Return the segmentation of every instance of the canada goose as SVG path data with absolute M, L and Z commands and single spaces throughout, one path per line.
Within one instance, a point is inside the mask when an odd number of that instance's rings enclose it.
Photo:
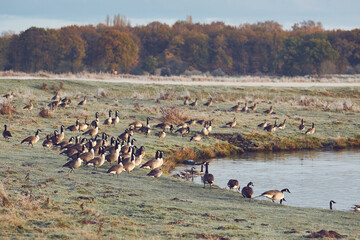
M 84 121 L 84 123 L 79 123 L 79 127 L 78 130 L 81 131 L 85 131 L 89 126 L 89 124 L 87 122 L 87 118 L 88 120 L 87 116 Z
M 212 131 L 212 121 L 214 120 L 210 120 L 211 121 L 208 121 L 207 128 L 209 135 Z
M 77 104 L 81 106 L 83 105 L 86 105 L 87 101 L 87 96 L 84 96 L 84 99 Z
M 185 121 L 184 123 L 182 123 L 176 126 L 178 128 L 184 128 L 188 127 L 188 125 Z
M 263 130 L 268 126 L 268 122 L 266 119 L 264 122 L 259 124 L 258 127 L 259 127 Z
M 202 126 L 204 126 L 206 124 L 206 120 L 202 119 L 198 120 L 197 119 L 196 123 Z
M 155 157 L 155 158 L 148 161 L 139 168 L 151 169 L 158 168 L 162 166 L 163 164 L 163 152 L 159 150 L 157 150 Z
M 96 112 L 95 115 L 95 120 L 92 121 L 90 125 L 94 127 L 96 127 L 95 125 L 96 123 L 98 127 L 99 124 L 99 120 L 98 115 L 100 113 Z
M 270 109 L 268 109 L 262 112 L 268 115 L 272 114 L 273 112 L 273 106 L 271 106 Z
M 254 103 L 253 106 L 248 107 L 248 111 L 255 111 L 257 108 L 257 103 Z
M 163 172 L 162 171 L 160 168 L 154 168 L 156 169 L 152 169 L 147 175 L 147 176 L 154 177 L 156 181 L 160 176 L 161 176 Z
M 105 159 L 111 164 L 116 161 L 118 160 L 121 146 L 120 145 L 119 143 L 116 143 L 115 150 L 110 153 L 111 154 L 106 155 Z
M 203 105 L 209 107 L 213 104 L 213 99 L 211 96 L 208 101 L 209 102 L 207 102 Z
M 106 118 L 103 124 L 104 125 L 111 125 L 112 123 L 112 118 L 111 113 L 112 115 L 112 110 L 109 110 L 109 115 L 107 119 Z
M 133 154 L 132 153 L 131 160 L 123 164 L 123 166 L 124 170 L 128 172 L 128 175 L 135 167 L 135 155 Z
M 233 121 L 226 123 L 226 127 L 231 128 L 235 127 L 237 123 L 237 119 L 236 116 L 233 120 Z
M 71 160 L 67 162 L 67 163 L 63 165 L 63 167 L 67 167 L 71 169 L 70 170 L 69 173 L 74 172 L 75 174 L 75 171 L 74 170 L 80 167 L 83 161 L 83 160 L 79 158 L 75 158 L 74 160 Z
M 42 145 L 44 148 L 48 148 L 52 147 L 53 143 L 51 139 L 50 135 L 46 135 L 46 139 L 43 141 Z
M 179 128 L 179 129 L 175 131 L 175 133 L 179 132 L 182 136 L 184 136 L 189 133 L 190 133 L 190 128 L 188 127 L 184 128 Z
M 33 145 L 38 142 L 40 138 L 39 136 L 39 132 L 41 132 L 41 131 L 39 128 L 36 132 L 35 136 L 30 136 L 21 141 L 21 144 L 25 142 L 27 142 L 29 146 L 31 144 L 33 148 Z
M 138 155 L 142 155 L 140 156 L 144 157 L 146 152 L 145 153 L 145 148 L 146 147 L 142 146 L 138 149 L 137 149 L 135 154 Z
M 238 104 L 232 107 L 231 110 L 237 112 L 239 112 L 241 109 L 241 105 L 240 107 L 241 103 L 239 101 Z
M 331 200 L 329 204 L 330 206 L 330 210 L 334 209 L 333 208 L 333 204 L 337 202 L 333 201 L 335 200 Z
M 168 129 L 171 133 L 173 131 L 174 127 L 172 124 L 164 123 L 160 123 L 154 126 L 154 127 L 162 129 L 164 131 L 168 131 Z
M 315 132 L 315 125 L 316 124 L 312 123 L 312 127 L 305 132 L 306 135 L 314 134 Z
M 301 119 L 301 124 L 299 126 L 299 130 L 301 131 L 305 129 L 304 121 L 305 120 Z
M 189 100 L 191 99 L 187 96 L 186 96 L 184 101 L 184 105 L 189 105 Z
M 24 107 L 23 109 L 29 111 L 30 112 L 33 108 L 33 104 L 34 100 L 32 100 L 34 99 L 30 100 L 29 104 Z
M 278 125 L 277 129 L 284 130 L 286 126 L 286 119 L 284 119 L 283 123 L 279 124 L 279 127 Z
M 198 98 L 196 98 L 195 101 L 189 104 L 190 106 L 195 107 L 198 105 Z
M 292 193 L 288 190 L 290 189 L 285 188 L 285 189 L 280 190 L 282 191 L 276 190 L 270 190 L 263 193 L 259 196 L 258 196 L 255 198 L 262 196 L 266 197 L 270 199 L 274 202 L 276 200 L 280 200 L 280 204 L 282 204 L 282 201 L 286 201 L 284 199 L 284 192 Z
M 11 135 L 10 131 L 7 130 L 7 125 L 4 125 L 3 137 L 7 140 L 11 137 L 12 137 L 12 133 Z
M 241 191 L 244 198 L 251 198 L 253 194 L 253 189 L 249 186 L 254 186 L 252 182 L 249 182 L 246 187 L 243 187 L 242 191 Z
M 74 145 L 73 147 L 66 149 L 68 150 L 63 151 L 59 154 L 64 155 L 65 155 L 72 159 L 76 156 L 76 154 L 83 152 L 85 152 L 86 147 L 85 145 L 81 145 L 78 147 Z
M 131 139 L 131 141 L 129 136 L 128 140 L 127 145 L 122 146 L 121 149 L 121 153 L 124 154 L 128 152 L 129 152 L 130 149 L 133 145 L 134 147 L 134 142 L 138 140 L 134 139 Z
M 110 173 L 119 176 L 119 175 L 124 169 L 122 162 L 122 159 L 120 155 L 118 158 L 118 164 L 114 165 L 108 169 L 107 173 Z
M 60 98 L 60 91 L 56 91 L 55 95 L 50 99 L 52 100 L 59 100 Z
M 195 141 L 199 141 L 203 138 L 202 137 L 200 134 L 196 134 L 190 138 L 190 142 L 194 140 Z
M 210 186 L 210 189 L 214 182 L 214 176 L 212 174 L 208 173 L 208 168 L 209 162 L 205 161 L 207 162 L 204 162 L 201 168 L 201 171 L 203 171 L 204 164 L 205 166 L 205 173 L 203 177 L 204 189 L 206 184 L 207 182 Z
M 235 190 L 239 191 L 240 187 L 238 180 L 234 179 L 230 179 L 227 184 L 227 185 L 231 191 L 231 189 L 237 189 Z
M 120 119 L 118 115 L 119 111 L 117 109 L 115 112 L 115 116 L 112 120 L 112 124 L 116 125 L 117 124 L 120 122 Z
M 63 99 L 62 99 L 60 104 L 59 107 L 65 107 L 63 108 L 70 106 L 72 102 L 70 98 L 66 97 Z
M 80 130 L 79 129 L 79 121 L 77 118 L 75 125 L 72 125 L 66 128 L 66 130 L 68 130 L 72 131 L 72 132 Z
M 185 122 L 188 126 L 192 126 L 196 124 L 197 120 L 195 119 L 190 119 L 190 120 Z
M 63 141 L 60 143 L 56 145 L 62 149 L 65 148 L 70 144 L 74 144 L 73 141 L 75 139 L 72 135 L 68 141 Z
M 89 135 L 93 137 L 94 136 L 98 134 L 98 126 L 96 122 L 95 124 L 95 128 L 90 129 L 82 134 L 83 135 Z
M 62 124 L 60 127 L 60 133 L 53 136 L 52 139 L 51 138 L 53 144 L 56 145 L 60 143 L 64 138 L 65 137 L 64 132 L 64 127 Z
M 207 129 L 207 124 L 204 124 L 206 125 L 202 128 L 201 132 L 204 136 L 208 136 L 209 134 L 208 127 Z
M 81 153 L 79 156 L 79 158 L 80 158 L 86 163 L 95 158 L 95 152 L 93 148 L 91 147 L 93 146 L 90 146 L 90 150 L 86 152 Z
M 150 133 L 151 131 L 150 122 L 149 124 L 150 118 L 151 117 L 147 117 L 146 122 L 146 126 L 143 125 L 139 130 L 141 130 L 139 131 L 146 134 L 147 137 Z
M 137 120 L 138 121 L 135 121 L 129 124 L 129 128 L 130 127 L 136 130 L 137 131 L 143 127 L 143 123 L 142 122 Z
M 99 156 L 94 158 L 87 162 L 87 165 L 93 165 L 96 170 L 97 168 L 102 166 L 104 164 L 105 160 L 104 151 L 103 152 L 103 147 L 100 147 L 99 150 Z
M 264 130 L 270 132 L 270 133 L 274 133 L 277 129 L 277 121 L 276 119 L 274 125 L 270 124 L 265 127 Z
M 247 112 L 248 110 L 248 104 L 246 101 L 245 105 L 241 110 L 241 112 Z
M 160 138 L 158 139 L 161 139 L 165 137 L 166 137 L 166 133 L 163 131 L 161 131 L 157 133 L 154 135 Z

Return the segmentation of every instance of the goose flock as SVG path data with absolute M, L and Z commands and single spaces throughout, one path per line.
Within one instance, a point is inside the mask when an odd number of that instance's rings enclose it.
M 61 124 L 60 131 L 56 130 L 51 133 L 46 135 L 42 145 L 45 148 L 52 148 L 61 150 L 60 154 L 65 156 L 67 161 L 62 167 L 69 169 L 69 173 L 75 173 L 75 170 L 85 166 L 91 166 L 96 170 L 104 166 L 107 161 L 110 165 L 106 173 L 118 176 L 123 172 L 131 173 L 136 167 L 151 170 L 145 175 L 158 179 L 162 174 L 162 167 L 164 163 L 163 151 L 157 150 L 154 157 L 147 161 L 143 162 L 146 151 L 144 146 L 135 146 L 136 141 L 135 134 L 142 134 L 148 137 L 154 130 L 150 125 L 151 117 L 146 117 L 146 124 L 138 120 L 129 123 L 127 128 L 117 136 L 111 136 L 104 131 L 107 127 L 111 127 L 116 125 L 120 122 L 119 111 L 110 109 L 107 116 L 101 123 L 99 117 L 99 112 L 95 112 L 95 118 L 89 123 L 87 117 L 82 124 L 79 119 L 75 119 L 75 124 L 66 127 Z M 189 141 L 199 142 L 203 139 L 212 134 L 214 119 L 191 119 L 176 126 L 170 123 L 162 122 L 155 125 L 154 128 L 161 129 L 154 134 L 160 139 L 166 138 L 167 134 L 171 134 L 185 137 L 191 134 Z M 265 197 L 271 199 L 273 202 L 279 200 L 281 205 L 285 198 L 284 192 L 290 193 L 289 189 L 285 188 L 281 190 L 269 190 L 256 197 L 253 197 L 254 192 L 252 188 L 255 185 L 250 181 L 246 186 L 242 188 L 241 193 L 244 198 L 252 198 Z M 196 171 L 194 167 L 188 171 L 181 174 L 187 176 L 201 175 L 204 186 L 209 185 L 210 189 L 216 183 L 213 174 L 209 173 L 209 162 L 206 161 L 201 164 L 201 171 Z M 263 122 L 258 124 L 258 128 L 273 134 L 278 130 L 286 130 L 287 118 L 278 124 L 276 119 L 273 125 L 267 119 Z M 63 108 L 70 106 L 72 102 L 68 96 L 62 99 L 57 92 L 48 105 L 50 109 Z M 236 105 L 231 107 L 228 111 L 248 113 L 255 112 L 258 106 L 256 102 L 250 107 L 247 102 L 243 107 L 239 101 Z M 32 147 L 40 141 L 40 137 L 41 129 L 37 129 L 34 135 L 26 137 L 19 143 L 26 143 Z M 310 135 L 315 133 L 315 123 L 305 131 L 304 119 L 301 119 L 301 123 L 298 127 L 299 131 L 304 131 L 304 135 Z M 184 105 L 190 108 L 197 108 L 200 99 L 196 98 L 192 103 L 190 98 L 186 97 L 184 101 Z M 9 124 L 4 124 L 3 136 L 6 141 L 10 141 L 13 136 L 9 129 Z M 240 192 L 240 185 L 237 179 L 230 179 L 227 185 L 230 189 L 234 189 Z M 228 128 L 235 128 L 239 119 L 235 116 L 232 121 L 226 123 L 223 127 Z M 34 106 L 34 100 L 30 100 L 28 104 L 22 109 L 30 114 Z M 275 114 L 273 105 L 262 112 L 265 116 Z M 88 97 L 84 96 L 82 100 L 78 103 L 77 108 L 89 104 Z M 215 104 L 212 97 L 202 105 L 208 108 Z M 191 127 L 198 123 L 202 129 L 198 132 L 192 131 Z M 2 96 L 8 99 L 13 98 L 15 94 L 12 93 Z M 65 131 L 69 131 L 71 136 L 65 139 Z M 355 204 L 354 211 L 360 211 L 360 206 Z M 330 203 L 330 210 L 335 202 L 333 199 Z M 101 125 L 102 130 L 99 129 Z

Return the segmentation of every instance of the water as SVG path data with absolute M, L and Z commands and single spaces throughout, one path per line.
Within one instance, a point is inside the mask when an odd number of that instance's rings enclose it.
M 251 181 L 254 183 L 254 196 L 257 196 L 267 190 L 288 188 L 292 193 L 285 193 L 286 205 L 304 207 L 329 208 L 330 199 L 336 202 L 332 208 L 339 210 L 349 211 L 354 204 L 360 204 L 360 151 L 328 151 L 324 152 L 304 151 L 300 152 L 284 153 L 250 153 L 244 154 L 236 159 L 215 159 L 210 161 L 209 172 L 214 175 L 216 185 L 225 188 L 229 179 L 238 179 L 241 188 Z M 185 169 L 190 169 L 192 166 L 179 166 L 175 169 L 175 173 Z M 196 177 L 193 182 L 202 183 L 200 177 Z M 196 166 L 197 170 L 200 170 L 200 166 Z M 262 197 L 259 199 L 268 199 Z

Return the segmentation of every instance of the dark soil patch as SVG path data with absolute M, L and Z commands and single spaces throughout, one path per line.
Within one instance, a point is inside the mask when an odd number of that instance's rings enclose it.
M 337 239 L 346 238 L 346 236 L 340 234 L 335 231 L 330 230 L 330 231 L 325 230 L 321 230 L 317 232 L 311 232 L 311 234 L 303 237 L 308 238 L 335 238 Z

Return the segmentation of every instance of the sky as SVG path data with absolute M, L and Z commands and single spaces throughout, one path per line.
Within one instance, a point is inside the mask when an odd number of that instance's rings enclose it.
M 323 27 L 328 30 L 337 29 L 350 30 L 360 27 L 360 0 L 354 0 L 179 0 L 175 1 L 171 0 L 0 0 L 0 34 L 9 31 L 18 33 L 32 27 L 57 28 L 70 25 L 84 25 L 104 23 L 107 15 L 113 16 L 119 14 L 126 17 L 132 26 L 145 25 L 154 21 L 158 21 L 171 25 L 180 20 L 186 20 L 187 15 L 192 17 L 194 23 L 208 23 L 219 21 L 229 25 L 238 25 L 246 23 L 254 23 L 268 21 L 275 21 L 281 24 L 284 29 L 290 29 L 293 24 L 309 20 L 322 23 Z

